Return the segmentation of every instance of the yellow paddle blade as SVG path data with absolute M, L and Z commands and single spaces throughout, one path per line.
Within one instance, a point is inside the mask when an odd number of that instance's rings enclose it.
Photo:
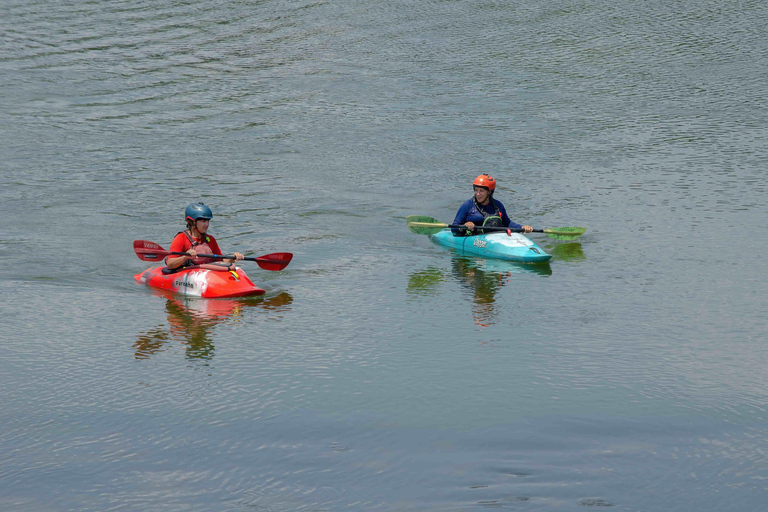
M 408 228 L 414 233 L 428 235 L 437 233 L 449 225 L 448 224 L 442 223 L 436 219 L 428 216 L 416 215 L 411 215 L 406 218 Z
M 571 240 L 575 239 L 584 234 L 587 228 L 581 227 L 558 227 L 560 228 L 544 229 L 543 231 L 547 236 L 554 239 L 563 240 Z

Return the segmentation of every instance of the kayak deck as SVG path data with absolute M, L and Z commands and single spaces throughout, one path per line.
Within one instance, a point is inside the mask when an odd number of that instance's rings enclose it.
M 134 276 L 137 282 L 151 287 L 169 291 L 182 295 L 206 298 L 224 298 L 243 297 L 255 295 L 263 295 L 265 291 L 254 284 L 240 267 L 233 271 L 225 270 L 213 270 L 201 268 L 191 268 L 172 273 L 163 273 L 164 267 L 153 267 Z
M 454 236 L 449 228 L 430 236 L 430 238 L 441 245 L 452 248 L 462 253 L 503 260 L 528 263 L 543 263 L 549 261 L 552 257 L 528 238 L 519 233 L 496 232 L 487 234 L 467 236 Z

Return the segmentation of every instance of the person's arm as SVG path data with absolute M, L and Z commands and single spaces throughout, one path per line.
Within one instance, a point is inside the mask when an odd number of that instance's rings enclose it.
M 526 233 L 532 231 L 533 229 L 531 226 L 518 224 L 512 221 L 511 220 L 508 215 L 502 203 L 498 203 L 500 213 L 502 221 L 503 226 L 506 227 L 516 229 L 523 229 Z
M 170 249 L 171 252 L 186 252 L 187 256 L 166 257 L 166 266 L 171 269 L 175 269 L 183 265 L 186 261 L 195 257 L 197 252 L 191 248 L 191 245 L 184 234 L 180 232 L 174 239 L 171 244 Z
M 499 210 L 499 214 L 501 221 L 503 227 L 515 227 L 511 226 L 512 222 L 508 215 L 504 206 L 501 202 L 494 200 Z
M 511 221 L 509 217 L 503 204 L 499 202 L 497 202 L 502 223 L 503 226 L 505 227 L 518 229 L 522 227 L 521 225 Z
M 215 239 L 211 235 L 210 239 L 209 246 L 214 253 L 215 254 L 223 254 Z M 244 255 L 238 252 L 234 252 L 235 259 L 224 259 L 220 260 L 226 263 L 231 264 L 238 260 L 242 260 L 244 257 Z
M 533 231 L 533 228 L 529 225 L 524 225 L 518 224 L 510 220 L 508 225 L 504 227 L 507 227 L 515 229 L 520 229 L 525 230 L 523 231 L 527 233 Z
M 471 201 L 467 201 L 461 205 L 452 224 L 455 225 L 467 225 L 466 221 L 470 206 Z M 464 234 L 465 230 L 460 228 L 451 228 L 452 232 L 455 236 Z M 474 224 L 471 226 L 474 227 Z

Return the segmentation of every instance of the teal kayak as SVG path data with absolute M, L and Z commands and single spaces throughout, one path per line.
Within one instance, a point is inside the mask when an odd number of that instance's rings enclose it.
M 552 256 L 546 252 L 525 236 L 519 233 L 496 232 L 487 234 L 467 236 L 454 236 L 451 229 L 445 229 L 431 236 L 432 240 L 444 246 L 452 248 L 464 254 L 475 255 L 487 258 L 500 259 L 510 261 L 530 263 L 543 263 L 549 261 Z

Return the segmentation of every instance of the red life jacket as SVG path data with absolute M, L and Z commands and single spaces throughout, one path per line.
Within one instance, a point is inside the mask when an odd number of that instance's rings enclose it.
M 191 244 L 191 248 L 195 250 L 198 256 L 185 262 L 184 266 L 197 265 L 216 262 L 214 261 L 221 261 L 214 258 L 206 258 L 199 255 L 211 254 L 215 254 L 208 244 L 210 237 L 203 235 L 204 240 L 200 242 L 193 238 L 187 231 L 181 232 L 185 235 Z

